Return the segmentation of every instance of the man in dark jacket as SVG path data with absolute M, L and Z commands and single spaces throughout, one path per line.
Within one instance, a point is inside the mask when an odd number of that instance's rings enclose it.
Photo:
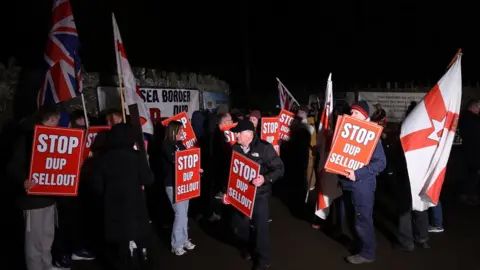
M 462 194 L 461 198 L 464 203 L 471 205 L 476 205 L 479 203 L 478 194 L 478 187 L 479 183 L 480 163 L 477 158 L 480 151 L 480 118 L 479 114 L 480 110 L 480 101 L 476 100 L 471 100 L 467 105 L 467 110 L 461 114 L 458 127 L 462 140 L 462 145 L 461 147 L 466 167 L 466 178 L 462 187 Z
M 86 233 L 84 236 L 84 224 L 85 218 L 82 217 L 82 209 L 83 203 L 85 188 L 84 181 L 89 179 L 82 178 L 79 188 L 79 196 L 75 197 L 60 197 L 56 198 L 57 216 L 58 217 L 54 243 L 52 248 L 52 252 L 54 259 L 54 266 L 61 268 L 71 268 L 71 260 L 92 260 L 96 258 L 91 252 L 85 249 L 87 244 L 86 237 Z M 85 129 L 86 125 L 85 115 L 83 110 L 76 110 L 66 116 L 69 120 L 68 126 L 72 128 Z M 89 203 L 87 199 L 85 203 Z
M 55 199 L 47 196 L 31 196 L 26 194 L 35 184 L 32 180 L 28 179 L 30 166 L 33 140 L 33 132 L 20 137 L 14 144 L 14 151 L 7 168 L 9 174 L 17 184 L 18 192 L 17 205 L 24 211 L 25 223 L 25 259 L 28 270 L 57 269 L 52 267 L 51 247 L 54 239 L 55 227 Z M 39 124 L 51 127 L 55 127 L 59 124 L 60 115 L 54 108 L 48 107 L 43 107 L 39 112 L 40 119 Z
M 233 146 L 232 150 L 241 154 L 260 165 L 260 174 L 258 178 L 252 180 L 252 184 L 257 186 L 254 208 L 251 222 L 255 231 L 253 242 L 249 245 L 250 239 L 250 219 L 237 211 L 234 216 L 236 229 L 241 242 L 245 258 L 249 260 L 250 256 L 248 250 L 248 246 L 253 246 L 255 263 L 253 269 L 267 269 L 270 265 L 269 228 L 268 222 L 269 216 L 269 195 L 271 191 L 271 187 L 274 182 L 283 176 L 284 172 L 284 166 L 282 161 L 270 143 L 261 140 L 255 133 L 254 125 L 247 119 L 238 121 L 238 125 L 230 130 L 237 134 L 237 143 Z
M 386 157 L 382 146 L 382 142 L 379 140 L 369 163 L 363 167 L 356 170 L 345 170 L 349 174 L 347 178 L 341 177 L 340 179 L 343 191 L 343 197 L 345 206 L 347 213 L 347 218 L 355 218 L 349 221 L 350 225 L 354 225 L 355 230 L 351 233 L 355 236 L 358 245 L 358 254 L 353 255 L 346 258 L 349 263 L 356 264 L 370 263 L 374 261 L 375 257 L 375 236 L 373 220 L 373 212 L 375 196 L 376 182 L 376 176 L 384 170 L 386 166 Z M 351 116 L 360 120 L 369 120 L 369 105 L 364 101 L 360 101 L 351 106 Z
M 132 254 L 144 255 L 145 242 L 151 231 L 145 196 L 142 187 L 153 183 L 154 177 L 149 167 L 145 156 L 138 151 L 133 149 L 134 142 L 130 126 L 123 124 L 115 124 L 107 134 L 106 151 L 97 159 L 93 169 L 91 186 L 102 199 L 104 233 L 104 239 L 109 249 L 112 262 L 108 269 L 130 269 L 125 267 L 136 259 L 131 260 Z

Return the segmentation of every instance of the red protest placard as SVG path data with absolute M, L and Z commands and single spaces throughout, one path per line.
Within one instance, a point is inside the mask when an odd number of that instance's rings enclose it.
M 201 155 L 200 148 L 193 148 L 189 149 L 175 152 L 175 162 L 176 166 L 175 175 L 175 203 L 195 198 L 200 196 L 200 171 L 201 167 L 200 160 Z
M 83 156 L 83 160 L 84 160 L 91 156 L 91 152 L 90 149 L 93 144 L 98 133 L 102 131 L 106 131 L 110 130 L 110 126 L 93 126 L 88 128 L 86 135 L 86 141 L 84 145 Z
M 231 145 L 232 147 L 236 142 L 236 138 L 235 133 L 234 133 L 229 130 L 237 125 L 237 123 L 233 123 L 231 124 L 226 124 L 222 125 L 219 127 L 220 129 L 223 133 L 225 137 L 225 141 Z
M 332 145 L 336 138 L 338 134 L 338 132 L 340 129 L 341 123 L 342 125 L 343 116 L 338 116 L 337 119 L 335 127 L 333 136 Z
M 336 124 L 335 127 L 334 132 L 331 143 L 330 148 L 330 150 L 335 141 L 337 134 L 338 136 L 338 130 L 341 128 L 339 128 L 342 122 L 343 116 L 339 115 L 337 118 Z M 327 169 L 325 169 L 325 171 L 331 173 L 336 173 L 331 171 L 330 171 Z
M 278 117 L 264 117 L 262 118 L 261 119 L 261 139 L 266 141 L 270 143 L 274 148 L 276 151 L 278 155 L 280 151 L 280 150 L 278 142 L 279 140 L 279 124 L 280 118 Z
M 35 195 L 72 196 L 77 196 L 77 192 L 79 180 L 80 169 L 82 161 L 82 157 L 84 137 L 84 131 L 80 129 L 37 126 L 35 128 L 32 151 L 29 179 L 37 184 L 29 190 L 28 195 Z
M 162 126 L 166 126 L 172 121 L 178 121 L 182 123 L 183 125 L 184 133 L 182 142 L 186 147 L 188 149 L 196 145 L 197 139 L 193 130 L 193 128 L 188 118 L 188 116 L 186 112 L 182 112 L 169 118 L 163 121 L 162 122 Z
M 279 135 L 279 140 L 288 141 L 290 138 L 290 127 L 294 118 L 295 118 L 295 114 L 289 111 L 282 109 L 279 115 L 279 122 L 280 126 Z
M 355 170 L 360 168 L 369 163 L 382 132 L 383 128 L 380 126 L 371 122 L 359 120 L 347 115 L 343 115 L 341 124 L 338 126 L 337 135 L 333 142 L 329 155 L 324 168 L 328 171 L 347 176 L 345 169 Z
M 242 213 L 251 218 L 252 217 L 256 193 L 256 187 L 250 182 L 259 175 L 260 168 L 259 164 L 242 155 L 237 152 L 233 152 L 232 154 L 228 184 L 227 189 L 226 200 L 238 210 Z

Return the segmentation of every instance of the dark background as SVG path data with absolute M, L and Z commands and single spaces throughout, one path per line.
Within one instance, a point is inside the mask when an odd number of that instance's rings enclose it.
M 212 74 L 228 82 L 233 94 L 245 91 L 245 56 L 248 51 L 252 77 L 252 92 L 276 92 L 276 76 L 280 77 L 295 95 L 295 89 L 309 87 L 323 87 L 329 72 L 333 72 L 335 84 L 376 84 L 380 82 L 422 82 L 438 80 L 459 47 L 464 49 L 463 67 L 464 81 L 476 82 L 480 73 L 477 62 L 479 58 L 477 37 L 478 33 L 474 2 L 466 6 L 458 1 L 325 1 L 273 1 L 269 0 L 245 1 L 103 0 L 71 0 L 72 7 L 82 46 L 81 57 L 87 71 L 99 71 L 105 74 L 115 73 L 111 11 L 115 12 L 127 53 L 132 66 L 154 67 L 170 71 L 188 71 Z M 13 54 L 22 66 L 35 69 L 42 65 L 44 45 L 49 31 L 52 0 L 21 0 L 1 4 L 1 58 L 4 62 Z

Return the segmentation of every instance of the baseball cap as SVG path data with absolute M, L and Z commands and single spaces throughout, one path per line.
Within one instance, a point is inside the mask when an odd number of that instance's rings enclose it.
M 236 126 L 230 129 L 231 132 L 238 133 L 244 131 L 249 130 L 253 132 L 255 132 L 255 129 L 253 123 L 247 119 L 243 119 L 245 120 L 240 120 Z

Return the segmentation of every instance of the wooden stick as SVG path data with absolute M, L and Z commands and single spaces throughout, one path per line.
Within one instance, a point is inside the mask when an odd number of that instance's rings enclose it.
M 115 53 L 117 65 L 117 73 L 120 91 L 121 105 L 122 110 L 123 122 L 126 123 L 125 100 L 123 85 L 123 74 L 121 66 L 121 61 L 119 53 L 119 50 L 117 42 L 117 38 L 115 35 L 115 30 L 114 32 L 114 41 Z M 115 18 L 113 13 L 112 12 L 112 18 L 115 25 L 116 23 Z
M 82 91 L 81 96 L 82 102 L 84 114 L 85 122 L 87 130 L 89 127 L 89 122 L 88 115 L 86 107 L 86 104 L 83 92 Z
M 124 90 L 123 85 L 122 76 L 123 75 L 119 74 L 119 83 L 120 93 L 121 103 L 122 111 L 123 123 L 126 123 L 126 116 L 125 103 Z
M 460 48 L 455 55 L 449 64 L 447 68 L 448 69 L 450 68 L 457 59 L 460 54 L 462 54 L 462 49 Z

